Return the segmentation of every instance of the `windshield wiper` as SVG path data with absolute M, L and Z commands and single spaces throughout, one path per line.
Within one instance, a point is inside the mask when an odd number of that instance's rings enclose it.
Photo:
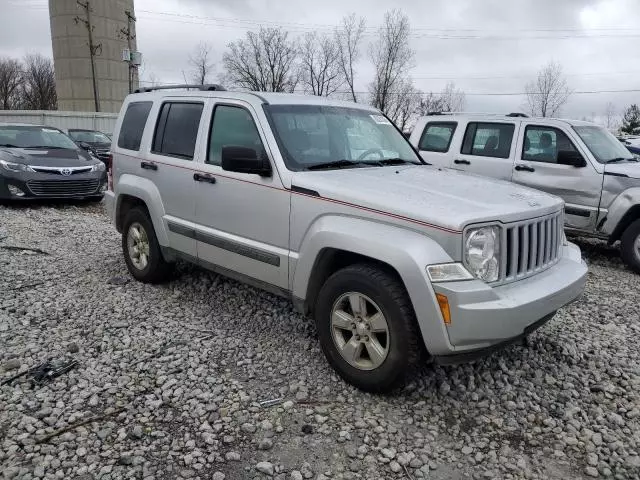
M 306 168 L 306 170 L 321 170 L 337 168 L 352 168 L 357 167 L 363 165 L 372 166 L 372 163 L 368 162 L 360 161 L 356 161 L 343 159 L 341 160 L 321 163 L 312 165 Z
M 397 158 L 388 158 L 377 161 L 375 162 L 384 166 L 410 164 L 417 165 L 421 165 L 421 163 L 416 162 L 396 157 Z
M 616 163 L 624 161 L 632 161 L 637 162 L 638 160 L 633 157 L 617 157 L 606 161 L 605 163 L 608 164 L 612 163 Z
M 65 149 L 65 147 L 54 146 L 44 145 L 38 145 L 36 146 L 32 146 L 24 147 L 22 148 L 29 149 Z
M 13 148 L 20 148 L 15 145 L 11 144 L 0 144 L 0 147 Z

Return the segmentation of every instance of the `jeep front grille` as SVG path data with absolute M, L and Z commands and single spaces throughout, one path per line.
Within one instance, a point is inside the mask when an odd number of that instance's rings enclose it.
M 560 248 L 562 243 L 564 222 L 562 211 L 545 217 L 508 224 L 504 227 L 502 236 L 501 265 L 501 283 L 506 283 L 526 278 L 545 270 L 558 262 Z

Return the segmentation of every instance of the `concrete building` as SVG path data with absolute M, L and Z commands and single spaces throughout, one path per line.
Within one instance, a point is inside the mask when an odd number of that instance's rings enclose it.
M 123 50 L 128 48 L 127 36 L 121 32 L 131 26 L 131 34 L 135 37 L 135 22 L 129 22 L 125 12 L 129 11 L 134 16 L 134 0 L 49 0 L 50 21 L 58 102 L 58 109 L 66 111 L 96 111 L 89 40 L 89 33 L 87 27 L 87 10 L 81 4 L 88 4 L 95 56 L 95 73 L 100 112 L 118 112 L 124 98 L 129 92 L 129 63 L 123 61 Z M 133 89 L 137 88 L 137 76 L 133 68 L 132 79 Z M 135 38 L 131 41 L 132 51 L 136 50 Z

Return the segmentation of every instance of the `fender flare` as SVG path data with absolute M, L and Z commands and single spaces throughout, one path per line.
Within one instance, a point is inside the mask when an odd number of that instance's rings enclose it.
M 307 231 L 302 242 L 297 262 L 292 275 L 292 293 L 294 298 L 306 299 L 311 277 L 323 250 L 334 249 L 369 257 L 390 266 L 398 273 L 408 293 L 414 309 L 423 341 L 429 352 L 435 354 L 452 350 L 448 334 L 440 312 L 434 290 L 426 272 L 426 265 L 453 262 L 452 258 L 435 240 L 420 232 L 380 222 L 344 216 L 328 215 L 316 220 Z
M 608 235 L 612 243 L 619 239 L 628 223 L 625 223 L 628 212 L 636 206 L 640 206 L 640 187 L 633 187 L 627 189 L 617 196 L 609 207 L 606 219 L 602 227 L 602 231 Z
M 118 180 L 116 192 L 117 198 L 115 212 L 115 218 L 118 219 L 120 215 L 120 209 L 122 205 L 123 196 L 128 195 L 139 199 L 144 202 L 149 212 L 159 244 L 163 246 L 169 246 L 169 241 L 166 227 L 163 219 L 165 214 L 163 202 L 159 191 L 153 182 L 147 179 L 128 174 L 123 174 Z

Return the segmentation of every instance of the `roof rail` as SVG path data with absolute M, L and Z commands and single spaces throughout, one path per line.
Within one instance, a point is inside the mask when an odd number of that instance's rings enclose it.
M 517 117 L 528 118 L 528 115 L 524 113 L 517 112 L 513 112 L 506 115 L 508 117 Z
M 222 85 L 216 84 L 191 84 L 193 85 L 185 84 L 178 84 L 176 85 L 164 85 L 160 86 L 144 87 L 136 89 L 134 93 L 145 93 L 154 91 L 158 90 L 181 89 L 196 89 L 202 91 L 227 91 Z
M 505 117 L 503 116 L 510 117 L 529 117 L 524 113 L 515 112 L 507 114 L 491 112 L 453 112 L 455 111 L 443 112 L 435 111 L 433 112 L 428 112 L 427 115 L 468 115 L 475 116 L 473 115 L 482 116 L 496 116 Z

